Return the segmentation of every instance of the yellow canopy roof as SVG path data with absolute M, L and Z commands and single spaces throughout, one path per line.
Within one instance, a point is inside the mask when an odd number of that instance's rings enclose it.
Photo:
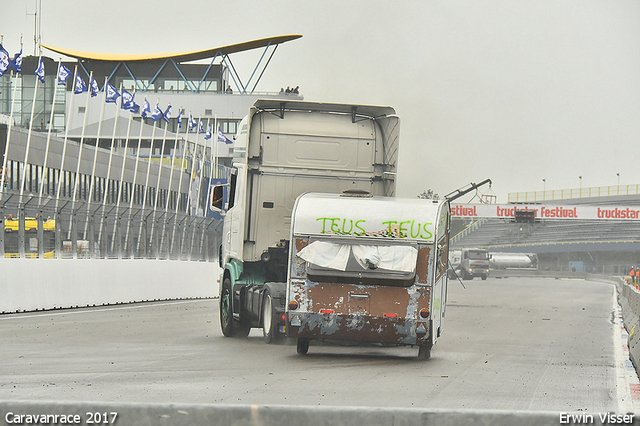
M 297 39 L 302 37 L 302 35 L 285 35 L 283 36 L 271 37 L 225 46 L 204 50 L 185 52 L 158 54 L 125 54 L 97 53 L 85 52 L 45 45 L 40 45 L 47 49 L 69 57 L 80 59 L 121 62 L 122 61 L 127 62 L 172 59 L 178 62 L 188 62 L 203 59 L 211 58 L 218 54 L 226 55 L 230 54 L 278 44 Z

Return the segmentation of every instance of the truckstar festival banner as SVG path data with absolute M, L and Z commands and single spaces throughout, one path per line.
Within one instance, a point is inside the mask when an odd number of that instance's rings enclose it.
M 583 205 L 577 206 L 565 205 L 521 204 L 451 204 L 451 211 L 452 217 L 465 218 L 505 218 L 503 219 L 515 218 L 515 211 L 533 211 L 535 219 L 575 219 L 598 220 L 640 220 L 640 206 L 599 206 Z

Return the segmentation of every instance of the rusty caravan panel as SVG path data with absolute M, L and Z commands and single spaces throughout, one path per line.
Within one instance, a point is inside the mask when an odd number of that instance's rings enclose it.
M 419 248 L 416 269 L 416 282 L 419 284 L 432 284 L 428 282 L 430 258 L 431 249 L 427 246 L 422 246 Z
M 403 318 L 377 318 L 369 316 L 356 316 L 313 314 L 300 315 L 301 323 L 299 327 L 290 327 L 290 337 L 299 338 L 381 343 L 403 345 L 422 345 L 428 342 L 430 338 L 428 327 L 428 323 L 419 323 L 415 321 Z
M 309 283 L 306 287 L 306 291 L 299 295 L 300 299 L 306 298 L 308 302 L 307 311 L 317 313 L 324 309 L 332 309 L 335 314 L 354 315 L 366 315 L 382 317 L 386 314 L 395 314 L 399 317 L 410 317 L 417 318 L 418 307 L 423 308 L 429 308 L 430 292 L 430 287 L 424 287 L 417 289 L 410 289 L 399 287 L 325 283 Z

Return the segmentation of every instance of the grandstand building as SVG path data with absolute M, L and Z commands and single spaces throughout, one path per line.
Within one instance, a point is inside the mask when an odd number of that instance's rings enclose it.
M 0 233 L 0 257 L 100 257 L 145 257 L 173 259 L 215 260 L 220 217 L 208 210 L 209 187 L 214 183 L 223 183 L 233 155 L 233 140 L 238 124 L 257 99 L 301 100 L 302 95 L 274 88 L 270 93 L 256 89 L 278 46 L 302 36 L 284 35 L 198 51 L 153 55 L 96 54 L 42 45 L 47 51 L 75 59 L 70 61 L 55 60 L 50 57 L 23 57 L 21 73 L 7 72 L 0 78 L 0 150 L 3 154 L 3 187 L 0 196 L 0 219 L 19 218 L 18 236 Z M 263 51 L 248 79 L 241 77 L 231 57 L 251 50 Z M 129 90 L 141 110 L 124 109 L 121 96 L 113 103 L 107 102 L 107 85 L 113 86 L 120 96 Z M 142 118 L 143 103 L 146 98 L 152 111 L 157 104 L 163 118 Z M 58 84 L 58 75 L 62 65 L 73 75 L 64 84 Z M 39 68 L 40 58 L 44 67 L 43 82 L 33 73 Z M 99 94 L 91 96 L 91 79 L 97 83 Z M 89 90 L 76 91 L 78 77 Z M 193 118 L 196 127 L 187 132 L 189 117 Z M 50 231 L 43 226 L 43 221 L 53 220 Z M 29 229 L 27 223 L 38 223 L 37 229 Z M 179 128 L 177 120 L 181 112 L 183 122 Z
M 547 205 L 546 211 L 553 210 L 551 217 L 532 216 L 528 218 L 511 216 L 500 217 L 454 218 L 453 246 L 457 248 L 466 247 L 486 248 L 491 253 L 536 253 L 538 260 L 538 269 L 543 270 L 600 273 L 626 275 L 631 267 L 640 265 L 640 186 L 630 185 L 532 193 L 509 194 L 510 205 L 515 210 Z M 572 217 L 579 208 L 591 209 L 594 214 L 588 218 Z

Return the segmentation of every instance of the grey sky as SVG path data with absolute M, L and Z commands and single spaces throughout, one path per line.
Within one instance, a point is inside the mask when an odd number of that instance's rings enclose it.
M 300 34 L 304 37 L 279 47 L 257 90 L 276 91 L 282 87 L 299 85 L 307 101 L 383 104 L 395 107 L 401 119 L 400 170 L 397 195 L 412 197 L 429 188 L 442 195 L 468 183 L 491 177 L 498 202 L 506 202 L 508 192 L 542 191 L 544 178 L 548 189 L 579 188 L 581 174 L 583 187 L 616 185 L 619 172 L 621 184 L 640 184 L 640 153 L 635 152 L 640 136 L 640 2 L 634 1 L 494 0 L 490 1 L 434 0 L 382 2 L 362 1 L 217 1 L 77 0 L 42 0 L 42 43 L 83 51 L 121 53 L 156 53 L 203 49 L 277 35 Z M 19 47 L 20 33 L 24 35 L 26 52 L 33 53 L 33 15 L 36 0 L 2 0 L 0 27 L 5 47 L 13 54 Z M 260 51 L 231 57 L 248 74 Z

